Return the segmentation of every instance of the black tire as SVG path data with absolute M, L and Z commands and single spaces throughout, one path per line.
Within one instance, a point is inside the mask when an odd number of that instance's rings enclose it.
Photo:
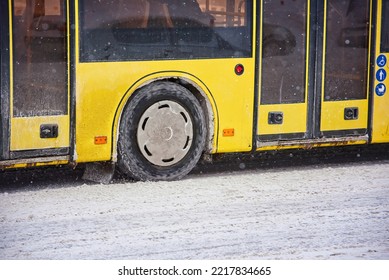
M 204 113 L 199 102 L 191 92 L 182 86 L 172 82 L 160 81 L 146 86 L 140 89 L 124 108 L 119 129 L 118 150 L 118 166 L 120 171 L 128 176 L 140 181 L 173 180 L 180 179 L 189 173 L 197 163 L 204 149 L 207 133 Z

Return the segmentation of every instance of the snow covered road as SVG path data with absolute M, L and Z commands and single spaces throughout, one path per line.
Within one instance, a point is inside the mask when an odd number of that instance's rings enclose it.
M 389 259 L 389 159 L 380 161 L 316 166 L 285 167 L 273 169 L 259 169 L 202 174 L 192 174 L 179 182 L 118 182 L 109 185 L 91 184 L 60 185 L 47 188 L 28 188 L 15 191 L 0 188 L 0 259 Z

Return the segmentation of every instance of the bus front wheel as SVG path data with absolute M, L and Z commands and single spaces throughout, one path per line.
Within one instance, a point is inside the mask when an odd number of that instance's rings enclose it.
M 188 89 L 173 82 L 161 81 L 146 86 L 140 89 L 124 108 L 119 129 L 118 150 L 118 166 L 121 172 L 135 179 L 143 181 L 170 180 L 180 179 L 190 172 L 197 163 L 204 149 L 207 130 L 204 113 L 198 100 Z

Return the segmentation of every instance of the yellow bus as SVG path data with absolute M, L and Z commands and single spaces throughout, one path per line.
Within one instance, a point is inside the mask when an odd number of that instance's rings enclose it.
M 6 0 L 0 3 L 1 85 L 0 168 L 4 170 L 49 165 L 86 164 L 86 171 L 92 175 L 111 174 L 116 167 L 129 177 L 139 180 L 172 180 L 182 178 L 195 166 L 202 155 L 327 146 L 384 143 L 389 143 L 389 77 L 389 0 L 265 0 L 259 1 L 231 0 Z

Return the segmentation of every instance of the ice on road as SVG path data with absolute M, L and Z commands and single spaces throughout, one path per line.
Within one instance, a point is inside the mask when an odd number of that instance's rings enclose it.
M 375 162 L 317 166 L 294 167 L 263 170 L 248 170 L 207 174 L 193 174 L 180 181 L 172 182 L 126 182 L 107 185 L 91 184 L 56 186 L 45 188 L 22 189 L 14 191 L 4 190 L 0 192 L 0 259 L 389 259 L 389 160 Z

